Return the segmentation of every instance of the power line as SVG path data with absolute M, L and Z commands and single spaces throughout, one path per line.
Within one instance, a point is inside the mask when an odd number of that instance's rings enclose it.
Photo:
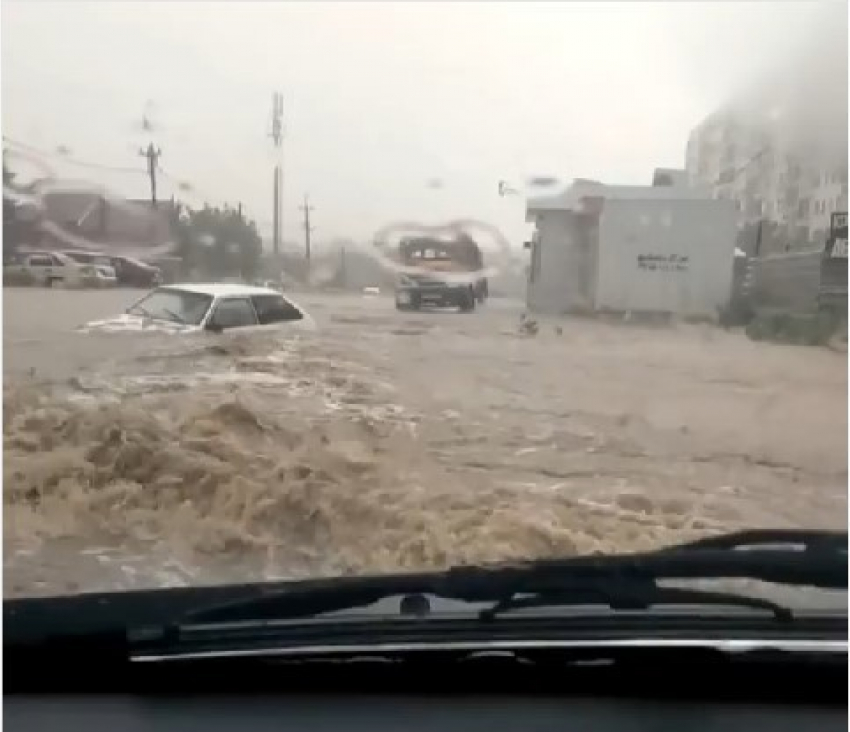
M 207 203 L 223 202 L 225 200 L 217 196 L 210 196 L 207 191 L 201 190 L 194 184 L 184 179 L 177 177 L 161 166 L 157 166 L 159 174 L 175 183 L 180 191 L 187 192 L 193 192 Z
M 4 135 L 2 138 L 5 145 L 25 151 L 37 156 L 52 158 L 56 158 L 80 167 L 111 172 L 131 173 L 135 175 L 142 175 L 147 173 L 150 178 L 150 170 L 146 171 L 131 167 L 112 166 L 76 158 L 57 151 L 49 151 L 43 148 Z M 219 196 L 208 195 L 208 191 L 201 190 L 194 184 L 178 176 L 163 168 L 159 163 L 161 151 L 155 150 L 156 162 L 155 174 L 172 181 L 182 192 L 193 192 L 202 199 L 212 205 L 225 203 L 224 199 Z M 148 150 L 141 150 L 140 153 L 147 158 Z
M 13 147 L 17 147 L 33 154 L 48 157 L 57 158 L 64 162 L 82 167 L 113 172 L 132 173 L 137 175 L 143 172 L 136 168 L 117 166 L 113 166 L 81 160 L 58 151 L 48 151 L 33 145 L 10 138 L 7 136 L 3 136 L 4 143 Z

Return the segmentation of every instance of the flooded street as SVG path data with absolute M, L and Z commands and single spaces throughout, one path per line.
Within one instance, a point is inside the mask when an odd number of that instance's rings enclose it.
M 542 323 L 536 337 L 519 334 L 520 303 L 494 299 L 477 313 L 398 314 L 390 298 L 312 294 L 296 298 L 321 326 L 318 334 L 298 337 L 266 333 L 187 336 L 76 333 L 77 325 L 120 312 L 139 295 L 131 291 L 87 292 L 10 288 L 4 291 L 5 592 L 30 594 L 428 567 L 507 558 L 642 548 L 729 528 L 779 526 L 845 527 L 847 512 L 847 356 L 824 349 L 769 345 L 705 325 L 638 326 L 573 318 Z

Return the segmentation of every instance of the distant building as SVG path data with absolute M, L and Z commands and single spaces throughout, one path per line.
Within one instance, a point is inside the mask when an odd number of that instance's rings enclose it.
M 733 201 L 737 209 L 739 229 L 752 229 L 760 222 L 769 222 L 774 233 L 763 250 L 789 250 L 823 245 L 829 229 L 830 216 L 834 211 L 847 211 L 848 199 L 847 160 L 836 160 L 834 166 L 824 168 L 795 156 L 782 148 L 775 135 L 769 113 L 757 116 L 750 111 L 746 113 L 729 107 L 710 116 L 691 132 L 686 151 L 686 171 L 691 185 L 702 187 L 715 197 Z
M 658 187 L 670 187 L 685 188 L 690 186 L 687 170 L 683 169 L 660 168 L 656 168 L 653 176 L 652 185 Z
M 112 246 L 134 249 L 142 252 L 147 249 L 161 249 L 172 241 L 171 224 L 175 208 L 171 201 L 161 201 L 155 209 L 149 200 L 127 200 L 115 201 L 90 192 L 62 191 L 49 191 L 40 195 L 42 208 L 23 213 L 37 218 L 40 241 L 28 242 L 37 246 L 69 249 L 87 246 L 97 249 L 107 250 Z M 54 227 L 58 227 L 59 231 L 50 231 Z

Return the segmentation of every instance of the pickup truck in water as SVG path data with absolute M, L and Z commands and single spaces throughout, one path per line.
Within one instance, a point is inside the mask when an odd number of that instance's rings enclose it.
M 480 249 L 471 237 L 462 235 L 448 241 L 430 237 L 405 238 L 399 245 L 399 256 L 402 267 L 396 284 L 395 301 L 398 310 L 411 311 L 429 307 L 453 307 L 462 312 L 473 312 L 478 304 L 483 304 L 488 296 L 488 283 L 483 274 L 483 257 Z

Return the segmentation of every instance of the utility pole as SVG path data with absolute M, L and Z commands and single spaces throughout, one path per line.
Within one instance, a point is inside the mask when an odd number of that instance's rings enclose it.
M 148 173 L 150 181 L 151 197 L 152 207 L 157 208 L 157 184 L 156 175 L 159 159 L 162 153 L 160 149 L 154 147 L 153 142 L 150 142 L 146 149 L 139 149 L 139 155 L 147 159 L 147 163 Z
M 283 98 L 281 92 L 273 92 L 271 136 L 273 141 L 276 153 L 273 184 L 273 249 L 276 262 L 279 261 L 283 229 L 282 212 L 282 164 L 283 120 Z
M 347 289 L 347 270 L 346 249 L 343 244 L 340 248 L 340 274 L 339 278 L 340 280 L 340 284 L 343 289 Z
M 310 222 L 310 212 L 314 209 L 309 203 L 309 196 L 305 194 L 304 199 L 304 204 L 300 207 L 304 214 L 304 218 L 303 222 L 305 241 L 305 276 L 306 282 L 310 283 L 311 269 L 311 233 L 313 229 Z
M 311 233 L 313 229 L 310 222 L 310 212 L 315 208 L 309 204 L 309 196 L 305 194 L 304 199 L 304 204 L 300 207 L 304 214 L 304 218 L 303 223 L 305 239 L 305 256 L 307 261 L 308 269 L 311 259 Z

